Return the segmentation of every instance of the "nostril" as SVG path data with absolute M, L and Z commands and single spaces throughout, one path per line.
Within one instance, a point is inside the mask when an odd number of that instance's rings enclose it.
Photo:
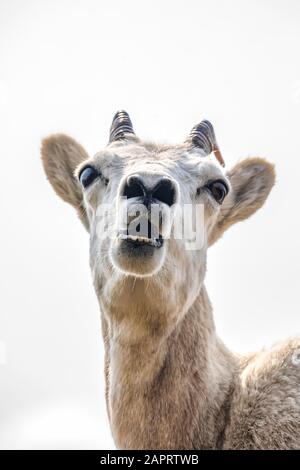
M 158 183 L 152 194 L 153 199 L 155 199 L 170 206 L 171 206 L 175 203 L 176 195 L 175 187 L 172 181 L 168 179 L 165 179 Z
M 143 197 L 145 193 L 143 183 L 139 178 L 135 176 L 131 176 L 127 181 L 125 186 L 124 188 L 123 195 L 128 198 L 141 197 Z
M 176 199 L 176 191 L 175 184 L 169 178 L 165 177 L 161 178 L 154 186 L 146 186 L 142 178 L 137 175 L 131 175 L 127 180 L 123 190 L 123 196 L 128 198 L 143 198 L 144 205 L 157 201 L 171 206 L 175 203 Z

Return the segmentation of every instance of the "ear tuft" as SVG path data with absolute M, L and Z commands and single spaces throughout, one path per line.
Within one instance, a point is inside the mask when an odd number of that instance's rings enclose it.
M 79 184 L 74 174 L 76 167 L 85 160 L 89 158 L 83 147 L 72 138 L 62 134 L 56 134 L 50 136 L 42 141 L 41 154 L 44 170 L 49 181 L 57 194 L 65 201 L 75 207 L 83 223 L 87 228 L 87 221 L 83 206 L 82 192 Z
M 262 207 L 268 196 L 275 182 L 276 175 L 274 165 L 262 158 L 257 157 L 246 159 L 235 165 L 227 174 L 231 184 L 231 192 L 225 200 L 215 225 L 210 236 L 209 245 L 213 244 L 230 226 L 249 217 Z

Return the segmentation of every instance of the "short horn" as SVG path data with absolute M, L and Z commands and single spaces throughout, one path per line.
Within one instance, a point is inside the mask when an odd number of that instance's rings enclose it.
M 207 156 L 213 152 L 220 164 L 224 167 L 225 163 L 222 156 L 217 143 L 214 130 L 212 124 L 207 120 L 203 120 L 201 123 L 194 126 L 189 136 L 186 141 L 188 143 L 194 147 L 197 147 L 203 151 L 204 156 Z
M 122 110 L 117 112 L 114 117 L 111 125 L 110 132 L 109 143 L 116 141 L 125 140 L 127 136 L 133 136 L 135 135 L 131 121 L 129 116 L 127 112 Z

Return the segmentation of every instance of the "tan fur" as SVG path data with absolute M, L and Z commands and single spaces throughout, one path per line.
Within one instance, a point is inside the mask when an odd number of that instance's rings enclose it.
M 300 339 L 294 339 L 265 351 L 243 357 L 231 353 L 216 335 L 211 306 L 204 285 L 207 246 L 217 240 L 230 225 L 247 218 L 263 205 L 274 183 L 275 176 L 273 166 L 261 158 L 248 159 L 237 164 L 226 176 L 217 164 L 182 146 L 159 146 L 138 141 L 114 143 L 88 161 L 99 167 L 110 182 L 106 189 L 99 180 L 91 189 L 82 192 L 73 175 L 76 166 L 88 158 L 82 148 L 71 139 L 64 136 L 53 136 L 43 142 L 42 153 L 45 171 L 56 192 L 79 211 L 81 218 L 83 204 L 87 214 L 85 221 L 91 234 L 90 260 L 95 288 L 100 304 L 105 352 L 106 400 L 113 437 L 118 448 L 127 449 L 294 449 L 300 447 Z M 224 177 L 230 182 L 231 190 L 220 209 L 204 193 L 200 198 L 205 207 L 205 226 L 208 242 L 198 253 L 187 253 L 180 242 L 169 242 L 162 258 L 154 262 L 162 263 L 158 270 L 141 275 L 124 272 L 115 264 L 111 255 L 113 245 L 107 240 L 99 242 L 95 228 L 95 210 L 100 202 L 114 202 L 118 199 L 122 181 L 131 173 L 146 172 L 148 176 L 167 173 L 179 184 L 181 201 L 190 202 L 198 183 L 203 185 L 209 178 Z
M 227 173 L 232 185 L 233 190 L 224 203 L 216 224 L 209 244 L 213 244 L 230 226 L 239 221 L 245 220 L 260 208 L 264 203 L 270 187 L 274 184 L 275 176 L 274 166 L 262 158 L 257 157 L 246 159 L 236 165 Z M 245 183 L 247 186 L 247 192 L 243 191 Z
M 55 191 L 62 199 L 75 207 L 82 222 L 87 226 L 85 211 L 82 202 L 82 192 L 77 180 L 74 176 L 74 172 L 80 163 L 86 160 L 88 156 L 86 152 L 80 144 L 70 137 L 62 134 L 55 134 L 43 140 L 41 150 L 42 160 L 45 172 Z

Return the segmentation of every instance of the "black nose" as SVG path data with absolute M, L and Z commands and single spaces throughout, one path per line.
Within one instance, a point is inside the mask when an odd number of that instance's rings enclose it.
M 128 177 L 125 185 L 123 191 L 123 196 L 130 198 L 138 197 L 142 199 L 144 204 L 148 207 L 151 203 L 155 203 L 155 201 L 164 203 L 171 206 L 175 203 L 176 197 L 176 190 L 175 185 L 172 180 L 167 177 L 162 177 L 160 180 L 156 181 L 155 185 L 151 187 L 145 183 L 142 177 L 138 175 L 133 175 Z

